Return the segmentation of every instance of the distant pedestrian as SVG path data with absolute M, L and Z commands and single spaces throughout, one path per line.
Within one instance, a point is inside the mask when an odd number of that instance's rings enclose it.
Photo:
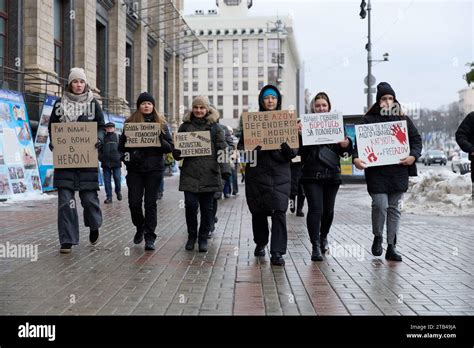
M 365 176 L 368 191 L 372 199 L 372 229 L 374 236 L 372 247 L 372 254 L 379 257 L 383 251 L 382 246 L 384 226 L 387 225 L 387 247 L 385 259 L 395 261 L 402 261 L 402 257 L 398 252 L 396 247 L 401 215 L 401 207 L 403 195 L 408 189 L 409 176 L 417 176 L 416 161 L 421 155 L 422 147 L 421 136 L 410 118 L 402 113 L 401 104 L 397 101 L 395 92 L 387 82 L 381 82 L 377 87 L 376 102 L 362 118 L 364 124 L 399 121 L 403 120 L 407 122 L 408 142 L 410 146 L 410 152 L 409 156 L 401 160 L 399 164 L 380 166 L 366 168 L 366 163 L 359 158 L 357 146 L 354 152 L 353 163 L 360 170 L 365 169 Z
M 112 176 L 115 184 L 115 192 L 118 200 L 122 201 L 121 186 L 121 154 L 118 149 L 119 143 L 119 135 L 115 131 L 115 125 L 112 121 L 105 125 L 106 133 L 104 139 L 104 144 L 99 151 L 99 158 L 103 171 L 105 191 L 106 191 L 106 199 L 103 203 L 107 204 L 112 203 Z
M 463 151 L 469 154 L 469 158 L 471 162 L 471 170 L 472 192 L 472 196 L 474 199 L 474 171 L 472 165 L 474 161 L 474 112 L 470 112 L 465 118 L 459 126 L 456 132 L 456 141 L 462 150 Z

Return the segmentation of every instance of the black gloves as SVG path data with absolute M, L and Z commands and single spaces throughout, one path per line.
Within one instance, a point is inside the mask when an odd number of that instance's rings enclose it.
M 261 151 L 262 147 L 262 146 L 259 145 L 253 149 L 255 150 L 253 151 L 257 151 L 257 152 Z
M 51 151 L 52 152 L 53 152 L 54 146 L 51 142 L 50 142 L 48 146 Z
M 176 159 L 174 160 L 179 160 L 177 161 L 181 160 L 181 150 L 177 149 L 175 149 L 172 151 L 173 157 Z
M 282 155 L 288 158 L 290 158 L 294 156 L 293 151 L 286 142 L 280 145 L 281 149 L 281 151 Z
M 99 138 L 95 145 L 95 148 L 98 149 L 102 148 L 103 144 L 103 143 Z

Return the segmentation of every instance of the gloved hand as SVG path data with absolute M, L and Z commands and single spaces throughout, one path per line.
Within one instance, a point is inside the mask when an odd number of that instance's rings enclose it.
M 293 156 L 293 152 L 292 150 L 286 142 L 280 145 L 281 149 L 281 151 L 284 156 L 289 158 Z
M 51 142 L 50 142 L 48 146 L 51 152 L 53 152 L 54 146 Z
M 174 149 L 172 152 L 174 158 L 179 161 L 181 158 L 181 150 L 177 149 Z
M 95 145 L 95 148 L 98 149 L 102 148 L 103 144 L 103 143 L 99 138 Z
M 257 152 L 261 151 L 262 147 L 262 146 L 259 145 L 253 149 L 255 150 L 253 151 L 257 151 Z

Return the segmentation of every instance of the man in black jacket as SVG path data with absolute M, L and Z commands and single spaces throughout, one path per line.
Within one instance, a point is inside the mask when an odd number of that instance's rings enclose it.
M 105 204 L 112 203 L 112 188 L 111 177 L 113 176 L 115 187 L 115 192 L 119 201 L 122 201 L 121 186 L 121 155 L 118 150 L 119 140 L 119 135 L 115 133 L 115 125 L 112 121 L 105 125 L 106 129 L 106 134 L 105 134 L 103 147 L 99 150 L 99 158 L 103 170 L 105 191 L 106 191 L 106 197 Z
M 471 169 L 472 191 L 472 195 L 474 199 L 474 176 L 472 168 L 472 164 L 474 161 L 474 112 L 470 112 L 462 122 L 458 128 L 455 134 L 456 138 L 456 141 L 460 147 L 463 151 L 469 154 L 469 158 L 471 162 Z

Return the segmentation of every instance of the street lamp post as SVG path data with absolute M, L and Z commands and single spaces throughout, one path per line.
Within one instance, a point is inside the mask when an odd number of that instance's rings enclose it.
M 367 55 L 367 68 L 368 72 L 367 77 L 367 111 L 371 107 L 373 102 L 372 99 L 372 86 L 375 82 L 375 78 L 373 78 L 372 73 L 372 62 L 379 62 L 388 61 L 389 54 L 385 53 L 383 56 L 384 60 L 373 60 L 372 57 L 371 29 L 371 1 L 369 0 L 366 1 L 362 0 L 360 6 L 361 9 L 360 14 L 361 19 L 365 19 L 366 15 L 368 18 L 368 41 L 366 45 Z
M 267 33 L 269 33 L 272 31 L 268 29 L 268 23 L 270 23 L 274 24 L 277 37 L 278 50 L 277 57 L 277 75 L 276 84 L 279 89 L 282 81 L 281 76 L 281 46 L 280 33 L 285 33 L 285 26 L 282 20 L 278 18 L 275 22 L 271 21 L 267 23 Z

